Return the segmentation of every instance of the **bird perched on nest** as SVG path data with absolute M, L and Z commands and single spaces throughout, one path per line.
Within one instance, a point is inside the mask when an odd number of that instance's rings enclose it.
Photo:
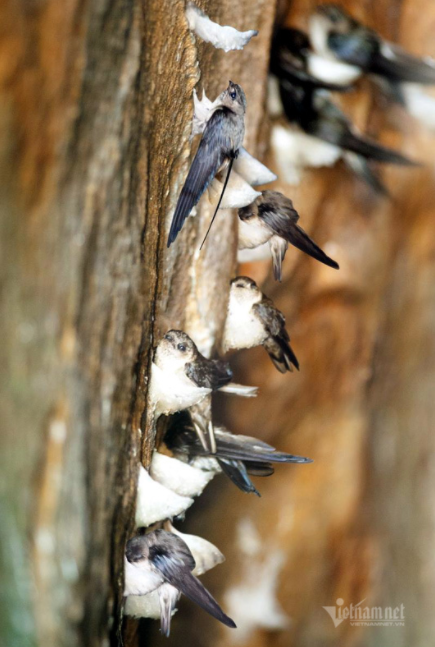
M 151 369 L 151 378 L 149 392 L 149 400 L 156 419 L 162 414 L 168 415 L 196 405 L 213 392 L 219 390 L 247 397 L 254 397 L 257 391 L 256 387 L 250 387 L 236 384 L 231 382 L 233 376 L 229 363 L 215 359 L 208 359 L 201 354 L 193 341 L 185 332 L 177 330 L 171 330 L 166 333 L 157 346 Z
M 310 40 L 316 54 L 309 59 L 313 63 L 310 67 L 311 73 L 326 82 L 347 84 L 353 82 L 363 74 L 369 75 L 389 98 L 402 105 L 425 126 L 435 129 L 435 99 L 424 91 L 424 86 L 435 85 L 435 63 L 433 59 L 413 56 L 397 45 L 387 41 L 374 31 L 351 17 L 343 8 L 333 4 L 326 4 L 318 7 L 310 18 L 309 24 Z
M 195 560 L 189 548 L 183 539 L 175 534 L 164 530 L 156 530 L 147 534 L 134 537 L 127 542 L 125 554 L 125 580 L 124 595 L 129 596 L 145 595 L 157 590 L 159 596 L 160 608 L 161 630 L 165 636 L 169 636 L 172 613 L 179 598 L 182 593 L 218 620 L 230 628 L 236 628 L 234 621 L 226 615 L 216 601 L 202 584 L 192 573 L 196 565 Z
M 371 167 L 369 162 L 389 163 L 404 166 L 417 166 L 418 164 L 396 151 L 380 144 L 360 133 L 345 114 L 328 98 L 327 94 L 321 91 L 310 91 L 283 79 L 280 83 L 280 94 L 285 114 L 290 123 L 296 124 L 305 133 L 313 139 L 313 149 L 317 151 L 316 139 L 325 142 L 336 151 L 336 159 L 342 157 L 348 166 L 362 179 L 378 192 L 386 194 L 386 189 Z M 306 147 L 310 147 L 310 140 L 306 140 Z
M 334 82 L 316 75 L 316 69 L 317 59 L 324 60 L 312 50 L 308 35 L 299 29 L 291 28 L 281 28 L 273 36 L 270 66 L 270 72 L 280 78 L 304 87 L 309 90 L 322 89 L 337 92 L 347 91 L 351 86 L 338 80 Z
M 244 134 L 244 117 L 246 109 L 246 100 L 244 92 L 240 86 L 230 81 L 228 87 L 220 96 L 210 111 L 200 144 L 179 197 L 173 217 L 167 243 L 168 248 L 174 242 L 186 219 L 218 172 L 228 168 L 225 183 L 212 222 L 219 208 L 234 161 L 243 142 Z
M 282 263 L 288 248 L 290 244 L 322 263 L 335 269 L 339 269 L 338 263 L 325 254 L 321 249 L 298 224 L 299 215 L 293 206 L 292 201 L 281 193 L 276 191 L 265 191 L 250 205 L 238 210 L 239 222 L 239 229 L 238 246 L 239 250 L 252 249 L 268 243 L 273 262 L 274 275 L 276 280 L 282 280 Z
M 290 345 L 290 338 L 285 326 L 285 317 L 259 289 L 255 282 L 248 277 L 240 276 L 231 281 L 228 309 L 223 338 L 223 350 L 251 348 L 261 345 L 265 348 L 277 369 L 282 373 L 293 370 L 293 366 L 299 370 L 299 363 Z
M 273 463 L 281 464 L 285 463 L 306 464 L 311 463 L 312 459 L 277 451 L 270 445 L 255 438 L 246 436 L 233 434 L 223 428 L 215 428 L 216 452 L 212 453 L 204 448 L 198 439 L 195 427 L 199 421 L 193 423 L 188 412 L 183 412 L 172 417 L 164 438 L 164 443 L 167 449 L 177 458 L 181 461 L 185 461 L 191 467 L 206 473 L 216 473 L 223 472 L 243 492 L 260 495 L 249 476 L 271 476 L 274 472 Z

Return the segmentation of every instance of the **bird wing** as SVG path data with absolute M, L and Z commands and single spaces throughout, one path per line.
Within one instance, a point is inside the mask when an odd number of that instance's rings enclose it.
M 215 391 L 227 384 L 231 381 L 233 374 L 228 363 L 218 360 L 211 360 L 201 357 L 194 362 L 186 364 L 185 369 L 186 374 L 198 387 L 209 388 Z
M 267 465 L 271 463 L 310 463 L 311 459 L 278 451 L 271 445 L 255 438 L 238 434 L 233 434 L 223 429 L 215 429 L 216 447 L 216 457 L 233 461 L 243 461 L 247 466 L 251 464 L 261 465 Z M 194 430 L 189 427 L 188 415 L 182 417 L 178 414 L 172 427 L 171 425 L 165 435 L 165 442 L 170 449 L 183 452 L 192 457 L 210 455 L 200 443 Z
M 408 53 L 398 46 L 388 43 L 383 43 L 379 50 L 374 55 L 370 71 L 374 74 L 386 77 L 390 80 L 431 85 L 435 83 L 435 64 L 431 61 L 426 61 Z
M 208 591 L 195 576 L 193 576 L 189 567 L 178 559 L 171 556 L 166 556 L 165 560 L 161 560 L 155 565 L 161 572 L 166 581 L 207 612 L 225 625 L 233 628 L 236 626 L 232 619 L 226 615 L 216 601 Z
M 260 494 L 253 484 L 242 461 L 217 458 L 217 460 L 224 474 L 226 474 L 235 485 L 242 491 L 246 493 L 253 493 L 260 497 Z
M 315 136 L 342 149 L 351 151 L 366 158 L 381 162 L 391 163 L 408 166 L 419 165 L 398 152 L 382 145 L 358 133 L 348 118 L 335 104 L 325 97 L 320 96 L 315 99 L 316 117 L 308 125 L 306 132 Z
M 299 363 L 290 345 L 290 338 L 285 327 L 285 319 L 282 313 L 267 299 L 263 299 L 260 303 L 254 305 L 253 310 L 255 314 L 260 320 L 270 336 L 263 345 L 269 354 L 273 362 L 280 372 L 292 371 L 292 365 L 299 369 Z
M 343 158 L 347 166 L 362 180 L 371 187 L 374 191 L 380 195 L 387 196 L 389 195 L 388 190 L 381 180 L 379 176 L 370 164 L 370 160 L 355 153 L 348 151 L 343 154 Z
M 305 253 L 326 265 L 333 268 L 338 269 L 339 265 L 324 252 L 297 223 L 299 216 L 289 200 L 290 205 L 281 207 L 277 210 L 266 203 L 259 205 L 259 216 L 275 234 Z M 276 272 L 279 276 L 279 281 L 281 275 L 280 266 L 285 254 L 287 248 L 283 249 L 281 245 L 281 249 L 272 250 Z M 279 241 L 273 241 L 275 248 Z
M 196 154 L 179 197 L 173 217 L 167 243 L 168 248 L 176 238 L 191 210 L 197 203 L 223 163 L 230 153 L 232 148 L 230 139 L 225 133 L 226 109 L 216 110 L 208 122 Z
M 338 144 L 341 148 L 348 150 L 369 159 L 381 162 L 407 166 L 416 166 L 418 164 L 396 151 L 371 140 L 355 132 L 351 127 L 345 129 L 341 132 Z
M 233 439 L 224 441 L 218 431 L 216 437 L 217 450 L 216 453 L 217 457 L 232 460 L 237 460 L 242 461 L 247 464 L 292 463 L 309 463 L 313 461 L 308 458 L 281 452 L 275 451 L 273 447 L 266 445 L 267 449 L 263 449 L 260 442 L 252 438 L 247 438 L 250 443 L 240 439 L 246 439 L 243 436 L 233 435 Z

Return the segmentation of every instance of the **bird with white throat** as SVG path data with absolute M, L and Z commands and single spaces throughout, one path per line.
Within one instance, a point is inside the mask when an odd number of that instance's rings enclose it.
M 285 317 L 274 305 L 272 301 L 263 294 L 253 280 L 248 277 L 240 276 L 231 281 L 228 309 L 223 338 L 224 351 L 252 348 L 260 345 L 264 347 L 277 369 L 282 373 L 293 370 L 293 366 L 299 370 L 299 363 L 290 345 L 290 338 L 285 326 Z
M 335 269 L 339 268 L 338 264 L 323 251 L 298 224 L 299 215 L 293 206 L 292 201 L 281 193 L 276 191 L 265 191 L 250 205 L 238 210 L 239 224 L 238 250 L 254 249 L 268 243 L 273 262 L 274 275 L 276 280 L 282 280 L 282 263 L 288 248 L 290 244 L 322 263 Z
M 149 402 L 155 421 L 162 415 L 169 415 L 188 408 L 198 404 L 212 393 L 218 390 L 246 397 L 255 397 L 258 388 L 235 384 L 231 381 L 233 376 L 229 363 L 216 359 L 208 359 L 201 354 L 193 341 L 185 332 L 178 330 L 171 330 L 166 333 L 157 346 L 151 369 L 151 377 L 149 391 Z M 207 447 L 205 440 L 202 436 L 201 441 Z

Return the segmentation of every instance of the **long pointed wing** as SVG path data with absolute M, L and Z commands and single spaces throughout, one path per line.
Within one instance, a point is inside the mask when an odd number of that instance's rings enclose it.
M 250 479 L 245 466 L 242 461 L 217 458 L 218 462 L 222 470 L 240 490 L 246 493 L 253 493 L 260 497 L 261 495 L 255 487 Z
M 418 164 L 394 150 L 384 146 L 352 131 L 352 128 L 345 128 L 340 134 L 339 141 L 336 143 L 342 148 L 363 156 L 363 157 L 381 162 L 407 166 L 417 166 Z
M 346 164 L 356 175 L 373 189 L 377 193 L 384 196 L 389 196 L 388 190 L 382 182 L 380 178 L 373 168 L 370 165 L 370 161 L 362 156 L 348 151 L 344 153 L 344 160 Z
M 233 434 L 222 429 L 215 429 L 215 435 L 217 448 L 216 457 L 224 459 L 262 464 L 277 463 L 310 463 L 312 459 L 276 451 L 274 447 L 255 438 Z M 194 430 L 189 428 L 186 416 L 176 418 L 181 422 L 170 427 L 165 437 L 165 441 L 169 448 L 186 453 L 190 456 L 205 456 L 210 454 L 202 446 L 198 440 Z
M 242 445 L 230 447 L 223 447 L 221 442 L 217 437 L 217 456 L 231 460 L 238 460 L 250 463 L 307 463 L 313 462 L 311 459 L 282 452 L 268 451 L 270 452 L 263 451 L 265 452 L 256 451 Z
M 260 217 L 277 236 L 284 239 L 298 249 L 326 265 L 333 268 L 338 269 L 339 265 L 332 259 L 323 252 L 323 251 L 297 223 L 299 216 L 293 208 L 294 214 L 289 214 L 289 209 L 283 213 L 279 211 L 268 209 L 266 204 L 261 206 Z
M 187 363 L 185 367 L 185 374 L 199 387 L 209 388 L 214 391 L 217 390 L 230 382 L 233 376 L 231 369 L 228 363 L 218 360 L 209 360 L 205 358 L 198 358 L 196 362 L 192 363 Z
M 404 51 L 398 46 L 387 43 L 383 43 L 379 52 L 374 56 L 370 72 L 386 77 L 391 80 L 431 85 L 435 83 L 435 64 L 431 61 L 427 61 L 411 55 Z
M 271 301 L 264 299 L 262 301 L 254 305 L 253 310 L 255 314 L 260 320 L 270 336 L 264 345 L 272 360 L 280 372 L 292 371 L 292 365 L 299 369 L 299 363 L 290 345 L 290 338 L 285 327 L 285 319 L 282 313 L 275 307 Z
M 208 591 L 201 583 L 191 572 L 187 566 L 181 565 L 179 560 L 172 558 L 168 558 L 159 562 L 157 566 L 167 582 L 183 593 L 183 594 L 218 620 L 229 627 L 235 628 L 236 626 L 233 620 L 226 615 L 216 601 Z
M 229 138 L 225 133 L 224 123 L 226 118 L 225 110 L 217 110 L 212 116 L 207 124 L 197 152 L 189 171 L 184 185 L 179 197 L 172 221 L 167 244 L 168 248 L 176 238 L 191 210 L 197 204 L 204 192 L 231 151 L 231 143 Z
M 299 370 L 299 363 L 296 356 L 291 347 L 288 340 L 282 337 L 271 337 L 265 341 L 263 345 L 275 366 L 281 373 L 285 373 L 288 371 L 293 372 L 293 366 Z

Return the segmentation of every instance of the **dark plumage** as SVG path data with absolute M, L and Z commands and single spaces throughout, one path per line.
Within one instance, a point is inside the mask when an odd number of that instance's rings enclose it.
M 312 136 L 336 146 L 342 150 L 343 159 L 355 173 L 377 190 L 383 193 L 387 193 L 380 180 L 369 166 L 370 162 L 390 163 L 403 166 L 418 166 L 418 163 L 411 160 L 397 151 L 384 146 L 359 133 L 343 112 L 325 95 L 308 91 L 285 80 L 280 83 L 280 93 L 285 113 L 289 121 L 297 123 L 303 131 Z M 357 156 L 359 160 L 347 158 L 346 152 Z
M 417 165 L 397 151 L 388 148 L 358 133 L 350 121 L 338 107 L 329 100 L 326 96 L 302 91 L 288 82 L 284 82 L 280 86 L 281 97 L 285 112 L 290 121 L 296 121 L 301 127 L 307 133 L 345 150 L 355 153 L 366 158 L 381 162 L 385 162 L 408 166 Z
M 270 67 L 271 73 L 282 80 L 287 80 L 308 90 L 321 89 L 338 92 L 347 91 L 350 86 L 326 81 L 313 76 L 308 69 L 308 63 L 311 50 L 310 42 L 308 36 L 300 30 L 293 28 L 281 28 L 275 34 L 272 43 L 272 47 Z
M 276 451 L 271 445 L 250 437 L 232 434 L 224 429 L 215 429 L 216 450 L 214 454 L 206 450 L 198 439 L 194 429 L 188 412 L 184 412 L 172 417 L 164 440 L 166 445 L 175 455 L 186 458 L 191 461 L 198 457 L 206 457 L 215 458 L 223 471 L 233 482 L 242 491 L 259 495 L 249 476 L 268 476 L 274 473 L 273 463 L 295 463 L 304 464 L 312 462 L 311 459 Z
M 186 375 L 198 386 L 212 389 L 213 391 L 217 390 L 231 381 L 233 374 L 229 364 L 220 360 L 209 360 L 198 352 L 195 362 L 186 364 Z
M 234 621 L 225 614 L 216 601 L 202 584 L 191 572 L 195 567 L 195 561 L 186 543 L 178 536 L 164 530 L 157 530 L 147 534 L 134 537 L 127 542 L 126 551 L 126 558 L 128 562 L 137 568 L 134 578 L 136 587 L 137 581 L 143 578 L 144 594 L 159 587 L 160 595 L 161 621 L 162 631 L 165 635 L 169 635 L 171 616 L 178 596 L 176 591 L 183 594 L 225 625 L 232 628 L 236 627 Z M 168 589 L 167 584 L 174 588 Z M 148 569 L 143 567 L 148 563 Z M 128 591 L 128 581 L 126 585 Z
M 335 269 L 339 268 L 338 263 L 327 255 L 298 224 L 299 215 L 294 208 L 291 200 L 278 191 L 264 191 L 251 205 L 239 209 L 238 216 L 243 225 L 239 227 L 239 249 L 253 248 L 260 244 L 269 243 L 273 261 L 274 275 L 276 280 L 281 280 L 282 274 L 282 265 L 289 243 L 295 247 L 324 264 Z
M 292 365 L 299 370 L 299 363 L 290 345 L 290 338 L 285 326 L 285 316 L 274 306 L 273 302 L 263 295 L 263 300 L 252 307 L 255 314 L 261 321 L 265 329 L 270 334 L 263 343 L 263 345 L 277 369 L 282 373 L 293 370 Z
M 179 197 L 173 217 L 167 243 L 168 248 L 176 238 L 191 210 L 197 203 L 219 170 L 223 168 L 235 158 L 243 142 L 244 132 L 244 115 L 246 107 L 246 100 L 242 88 L 230 81 L 227 90 L 221 94 L 219 101 L 207 123 L 198 149 Z
M 435 83 L 435 64 L 431 61 L 426 61 L 408 53 L 399 46 L 386 42 L 373 30 L 365 26 L 347 14 L 343 8 L 334 4 L 326 4 L 318 7 L 311 20 L 311 33 L 324 31 L 324 46 L 336 59 L 357 67 L 366 73 L 372 74 L 383 77 L 392 82 L 406 82 L 431 85 Z

